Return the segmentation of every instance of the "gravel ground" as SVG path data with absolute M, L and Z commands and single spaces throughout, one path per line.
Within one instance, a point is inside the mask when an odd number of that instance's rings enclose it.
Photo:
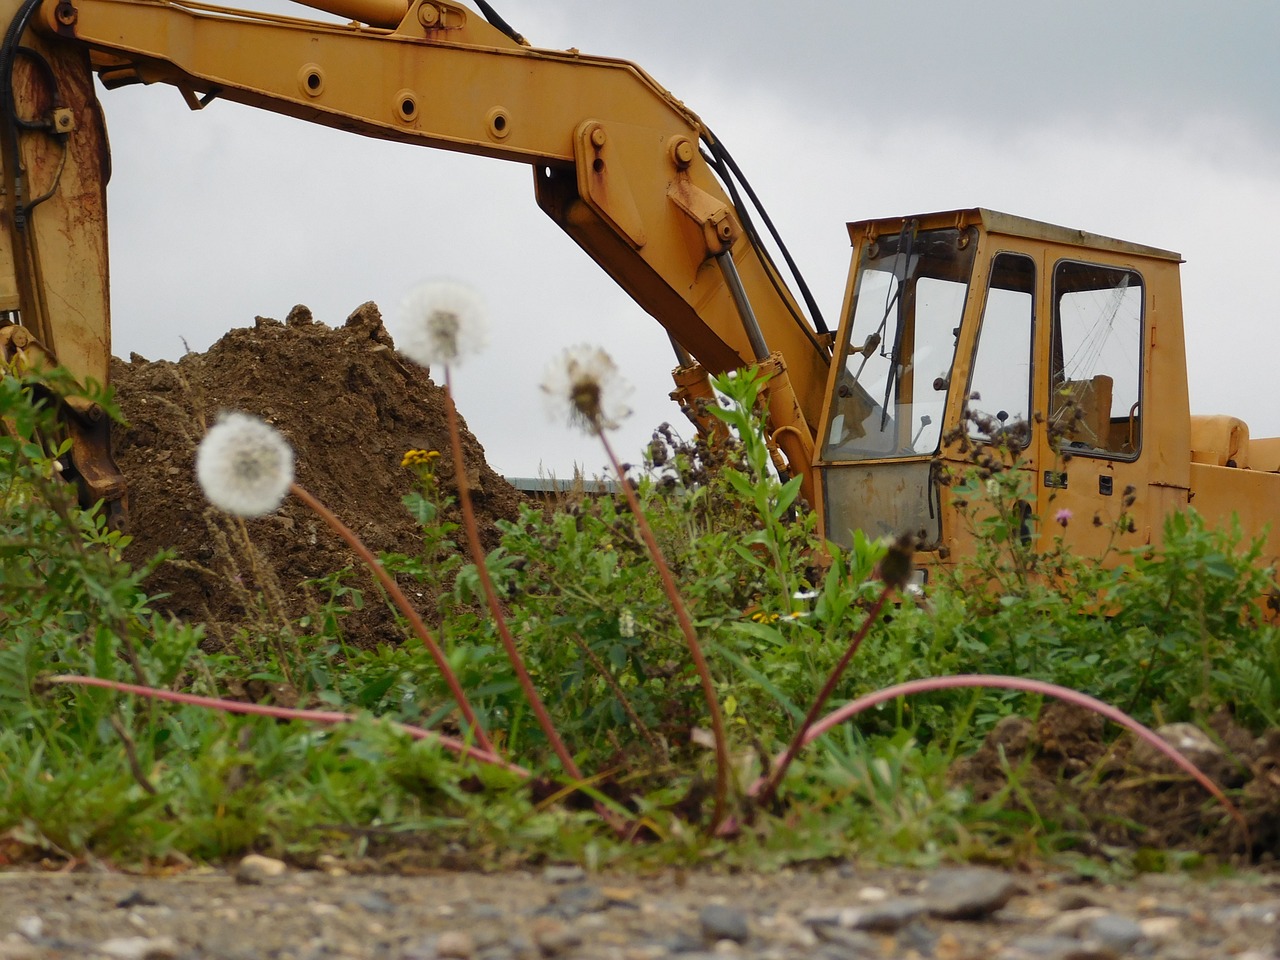
M 571 867 L 491 875 L 444 872 L 420 876 L 349 876 L 340 871 L 297 872 L 258 857 L 232 871 L 195 871 L 164 879 L 111 874 L 0 873 L 0 960 L 73 957 L 146 958 L 386 958 L 390 960 L 523 960 L 537 958 L 648 960 L 739 957 L 745 960 L 870 960 L 874 958 L 937 958 L 941 960 L 1096 960 L 1131 957 L 1164 960 L 1269 960 L 1280 956 L 1280 877 L 1258 873 L 1221 881 L 1157 874 L 1118 886 L 976 868 L 954 868 L 923 872 L 842 867 L 818 871 L 729 876 L 671 872 L 649 875 L 594 875 Z

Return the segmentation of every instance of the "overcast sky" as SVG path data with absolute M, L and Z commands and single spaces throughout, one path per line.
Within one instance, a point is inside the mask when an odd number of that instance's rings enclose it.
M 494 0 L 499 12 L 534 44 L 633 59 L 701 116 L 726 144 L 777 222 L 831 323 L 836 323 L 849 262 L 846 221 L 980 205 L 1177 251 L 1187 260 L 1182 270 L 1193 411 L 1241 415 L 1255 436 L 1280 436 L 1280 392 L 1274 377 L 1280 342 L 1272 236 L 1280 217 L 1280 69 L 1273 47 L 1280 34 L 1280 4 L 1267 0 L 1209 5 L 1178 0 L 956 3 L 952 0 L 889 3 L 735 0 Z M 173 359 L 263 315 L 281 318 L 298 302 L 334 326 L 367 299 L 392 313 L 407 290 L 421 280 L 444 275 L 476 287 L 488 304 L 490 348 L 454 373 L 460 408 L 495 469 L 510 475 L 569 474 L 576 462 L 595 475 L 605 461 L 596 447 L 546 419 L 536 390 L 546 362 L 565 345 L 589 341 L 610 351 L 633 386 L 634 415 L 617 437 L 623 459 L 635 458 L 653 427 L 667 419 L 691 434 L 667 396 L 673 359 L 666 337 L 535 205 L 528 167 L 359 138 L 221 102 L 192 114 L 174 90 L 158 86 L 101 92 L 115 161 L 110 193 L 115 354 Z

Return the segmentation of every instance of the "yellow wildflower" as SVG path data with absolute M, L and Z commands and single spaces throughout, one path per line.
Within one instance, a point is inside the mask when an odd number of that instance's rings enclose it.
M 435 450 L 426 450 L 410 449 L 405 454 L 402 460 L 401 467 L 408 468 L 419 466 L 432 466 L 435 460 L 440 457 L 440 453 Z

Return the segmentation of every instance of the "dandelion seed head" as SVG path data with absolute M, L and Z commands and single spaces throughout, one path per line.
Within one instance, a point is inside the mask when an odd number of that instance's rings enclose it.
M 233 412 L 222 414 L 198 446 L 196 460 L 197 479 L 205 495 L 213 505 L 229 513 L 244 517 L 258 517 L 274 512 L 286 495 L 294 477 L 294 460 L 292 448 L 276 429 L 258 418 L 246 414 Z
M 465 285 L 450 280 L 434 280 L 419 285 L 406 296 L 391 332 L 399 351 L 414 362 L 424 367 L 435 365 L 455 365 L 467 356 L 479 352 L 487 343 L 487 331 L 482 303 L 477 293 Z
M 623 380 L 610 356 L 600 348 L 583 345 L 567 349 L 548 366 L 541 387 L 549 415 L 591 433 L 603 429 L 613 429 L 631 412 L 626 400 L 631 391 L 630 385 Z

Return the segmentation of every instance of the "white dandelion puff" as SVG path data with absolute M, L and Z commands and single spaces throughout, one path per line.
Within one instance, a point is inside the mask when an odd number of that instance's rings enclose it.
M 199 445 L 196 458 L 196 472 L 198 481 L 210 503 L 226 512 L 245 517 L 258 517 L 274 512 L 280 505 L 293 482 L 294 472 L 293 451 L 282 435 L 272 426 L 253 416 L 233 412 L 222 414 Z
M 463 284 L 447 280 L 434 280 L 422 284 L 412 290 L 402 303 L 399 316 L 391 330 L 397 349 L 412 361 L 424 367 L 438 365 L 455 365 L 467 356 L 482 350 L 487 341 L 487 331 L 482 301 L 476 292 Z
M 554 419 L 565 421 L 590 433 L 603 429 L 613 429 L 632 412 L 626 402 L 632 388 L 621 376 L 611 357 L 601 348 L 581 345 L 567 349 L 548 366 L 541 386 L 549 415 Z

